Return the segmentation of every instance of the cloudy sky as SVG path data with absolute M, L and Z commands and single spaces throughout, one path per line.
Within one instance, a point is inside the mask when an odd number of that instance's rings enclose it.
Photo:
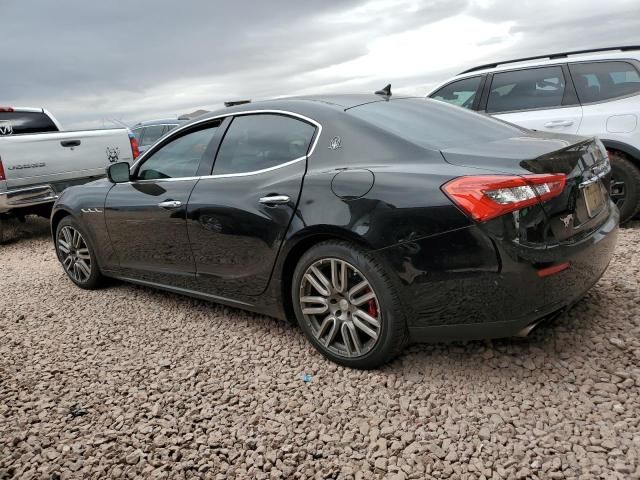
M 288 0 L 251 1 L 173 0 L 121 0 L 99 1 L 75 0 L 0 0 L 0 105 L 45 106 L 68 128 L 95 127 L 116 118 L 128 123 L 183 113 L 199 108 L 218 108 L 225 99 L 255 99 L 320 92 L 370 92 L 392 82 L 394 93 L 424 95 L 431 86 L 464 69 L 483 62 L 565 50 L 617 45 L 640 44 L 640 0 L 535 0 Z

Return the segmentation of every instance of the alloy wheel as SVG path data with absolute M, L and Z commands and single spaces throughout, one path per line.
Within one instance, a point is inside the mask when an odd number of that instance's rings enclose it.
M 60 260 L 69 276 L 77 282 L 82 283 L 86 282 L 91 275 L 91 258 L 87 244 L 81 233 L 76 229 L 70 226 L 65 226 L 60 231 L 57 242 L 57 246 Z
M 351 358 L 366 355 L 375 345 L 380 335 L 382 320 L 378 299 L 372 286 L 363 274 L 348 262 L 335 258 L 324 258 L 316 261 L 307 268 L 302 278 L 299 294 L 300 307 L 305 320 L 311 327 L 312 335 L 321 345 L 335 355 Z

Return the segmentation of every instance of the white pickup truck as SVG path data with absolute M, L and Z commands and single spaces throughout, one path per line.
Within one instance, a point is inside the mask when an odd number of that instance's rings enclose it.
M 106 167 L 111 163 L 122 161 L 133 163 L 139 152 L 136 139 L 127 128 L 75 131 L 63 131 L 57 121 L 43 108 L 22 108 L 0 107 L 0 237 L 3 219 L 11 216 L 23 219 L 25 215 L 35 214 L 48 217 L 53 203 L 61 191 L 69 186 L 85 183 L 104 176 Z

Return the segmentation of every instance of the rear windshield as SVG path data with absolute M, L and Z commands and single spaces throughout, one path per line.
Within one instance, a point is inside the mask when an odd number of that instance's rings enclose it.
M 351 114 L 374 125 L 412 142 L 428 148 L 442 149 L 456 145 L 490 142 L 522 135 L 522 130 L 518 127 L 469 110 L 447 104 L 443 102 L 419 98 L 407 98 L 398 100 L 374 102 L 354 107 L 347 110 Z
M 42 112 L 0 112 L 0 135 L 4 135 L 32 133 L 54 132 L 59 130 L 49 116 Z

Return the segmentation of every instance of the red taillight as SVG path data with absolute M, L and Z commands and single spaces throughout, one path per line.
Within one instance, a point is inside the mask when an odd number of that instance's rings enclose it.
M 4 169 L 1 158 L 0 159 L 0 181 L 6 180 L 5 172 Z
M 11 107 L 0 107 L 0 112 L 12 112 L 15 110 Z
M 133 136 L 130 136 L 130 143 L 133 157 L 134 161 L 140 154 L 139 147 L 137 139 Z
M 566 178 L 565 174 L 534 174 L 519 176 L 502 176 L 498 175 L 486 176 L 469 176 L 456 178 L 445 184 L 442 189 L 452 201 L 475 220 L 482 222 L 510 212 L 524 208 L 558 196 L 564 189 Z

